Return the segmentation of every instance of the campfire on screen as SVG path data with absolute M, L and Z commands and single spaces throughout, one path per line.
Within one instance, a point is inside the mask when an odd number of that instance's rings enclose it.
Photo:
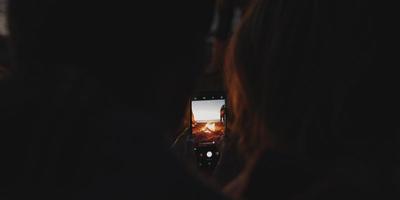
M 211 133 L 216 131 L 215 123 L 211 122 L 207 122 L 203 127 L 202 129 L 201 127 L 201 131 L 205 132 L 206 133 Z
M 196 122 L 193 128 L 192 129 L 196 142 L 209 142 L 216 141 L 223 136 L 224 132 L 224 125 L 222 122 L 218 121 L 213 121 L 209 122 Z

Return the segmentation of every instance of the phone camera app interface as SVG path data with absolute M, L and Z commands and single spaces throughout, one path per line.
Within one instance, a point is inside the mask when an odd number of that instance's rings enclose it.
M 196 144 L 213 143 L 219 142 L 222 138 L 225 132 L 225 125 L 226 121 L 225 112 L 225 99 L 217 99 L 201 98 L 198 100 L 192 100 L 192 124 L 192 133 Z

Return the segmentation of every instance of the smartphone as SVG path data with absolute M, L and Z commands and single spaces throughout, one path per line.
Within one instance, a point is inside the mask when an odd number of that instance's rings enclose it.
M 221 92 L 210 92 L 208 93 L 203 93 L 193 96 L 191 100 L 191 132 L 194 144 L 193 149 L 195 153 L 197 164 L 200 169 L 213 170 L 217 165 L 220 155 L 217 147 L 222 141 L 225 134 L 227 121 L 226 118 L 226 95 Z

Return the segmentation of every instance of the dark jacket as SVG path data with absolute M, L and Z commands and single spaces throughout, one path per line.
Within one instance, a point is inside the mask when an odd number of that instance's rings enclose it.
M 397 199 L 392 197 L 398 197 L 398 191 L 395 189 L 393 172 L 391 167 L 382 163 L 377 163 L 372 160 L 368 161 L 362 161 L 353 157 L 344 157 L 329 161 L 315 160 L 314 161 L 301 159 L 272 151 L 269 151 L 260 158 L 250 176 L 250 180 L 243 195 L 245 199 L 329 199 Z

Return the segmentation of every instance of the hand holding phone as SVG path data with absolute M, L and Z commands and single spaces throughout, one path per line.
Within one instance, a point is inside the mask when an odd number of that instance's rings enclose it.
M 208 93 L 210 94 L 197 95 L 192 98 L 191 105 L 191 132 L 193 137 L 194 143 L 194 149 L 196 156 L 198 167 L 202 169 L 213 170 L 218 162 L 220 155 L 217 146 L 222 140 L 225 133 L 226 127 L 226 99 L 224 93 Z

